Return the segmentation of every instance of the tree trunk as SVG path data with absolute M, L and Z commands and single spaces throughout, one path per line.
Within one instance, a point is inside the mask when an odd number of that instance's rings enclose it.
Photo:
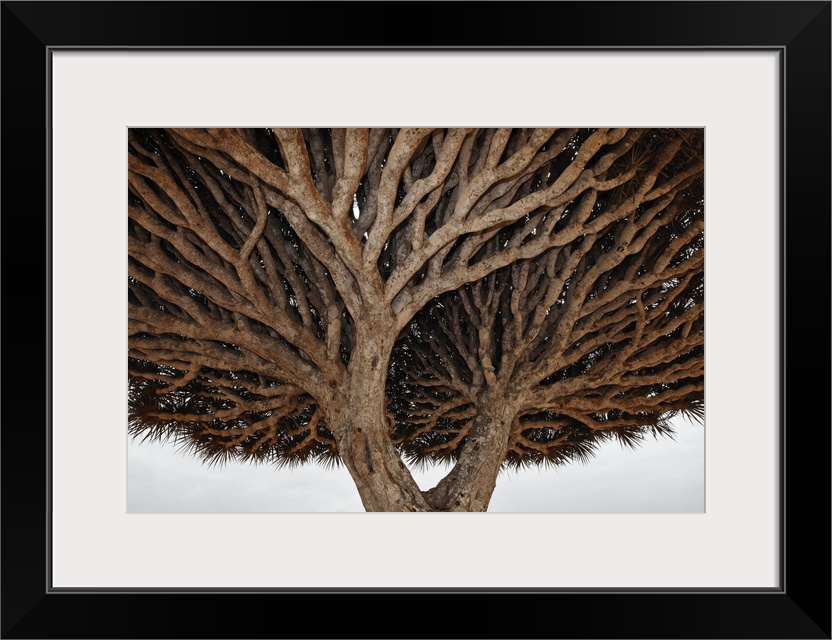
M 366 511 L 371 512 L 419 512 L 432 511 L 483 512 L 487 510 L 507 448 L 510 430 L 516 411 L 514 405 L 508 401 L 505 390 L 495 386 L 487 386 L 479 395 L 477 403 L 478 412 L 456 464 L 449 474 L 431 490 L 422 492 L 393 445 L 390 437 L 385 390 L 387 369 L 392 348 L 382 322 L 362 322 L 356 336 L 356 346 L 351 355 L 348 377 L 340 388 L 335 391 L 330 413 L 333 430 L 342 460 L 352 476 Z
M 462 511 L 483 512 L 487 510 L 507 448 L 510 431 L 516 411 L 514 406 L 507 400 L 505 390 L 488 386 L 479 396 L 477 402 L 477 415 L 460 453 L 459 459 L 450 473 L 425 495 L 435 511 Z
M 355 483 L 366 511 L 383 512 L 424 511 L 432 510 L 392 443 L 386 418 L 387 413 L 385 390 L 387 369 L 392 346 L 384 336 L 390 328 L 369 321 L 356 337 L 356 346 L 351 356 L 348 378 L 341 389 L 336 390 L 331 419 L 340 455 Z

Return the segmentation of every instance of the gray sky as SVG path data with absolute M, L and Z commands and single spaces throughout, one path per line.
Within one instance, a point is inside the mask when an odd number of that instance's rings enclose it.
M 489 512 L 539 513 L 704 513 L 704 426 L 684 420 L 674 422 L 675 439 L 648 436 L 637 449 L 622 448 L 617 442 L 606 442 L 589 464 L 572 463 L 556 468 L 543 468 L 501 473 L 489 507 Z M 131 439 L 128 445 L 127 511 L 133 513 L 362 512 L 363 506 L 346 468 L 326 469 L 316 465 L 277 470 L 274 466 L 234 463 L 221 467 L 209 467 L 191 455 L 181 453 L 172 443 L 140 442 Z M 440 467 L 424 473 L 415 472 L 414 476 L 423 489 L 431 488 L 449 469 Z

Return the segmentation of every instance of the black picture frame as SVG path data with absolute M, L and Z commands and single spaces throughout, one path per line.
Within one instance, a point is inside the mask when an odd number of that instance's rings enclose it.
M 0 17 L 2 52 L 2 250 L 5 356 L 2 362 L 2 626 L 2 638 L 159 638 L 332 637 L 705 638 L 830 638 L 830 489 L 829 350 L 830 304 L 830 2 L 747 2 L 322 3 L 314 2 L 3 2 Z M 50 522 L 50 417 L 48 413 L 49 368 L 48 259 L 51 250 L 49 232 L 49 52 L 62 47 L 97 49 L 136 47 L 239 47 L 490 48 L 767 49 L 779 51 L 784 86 L 781 98 L 782 128 L 781 305 L 781 533 L 780 588 L 772 589 L 567 591 L 515 590 L 316 590 L 285 592 L 214 590 L 163 593 L 150 590 L 56 592 L 50 588 L 48 543 Z M 94 381 L 72 381 L 81 392 Z M 393 613 L 405 613 L 391 628 Z M 367 16 L 382 10 L 381 21 Z

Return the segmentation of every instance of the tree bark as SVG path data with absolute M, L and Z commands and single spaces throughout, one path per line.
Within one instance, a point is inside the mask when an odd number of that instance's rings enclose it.
M 516 410 L 502 387 L 488 386 L 479 394 L 477 402 L 478 411 L 457 462 L 451 472 L 431 490 L 422 492 L 391 442 L 386 416 L 385 382 L 392 345 L 383 335 L 383 322 L 360 323 L 366 328 L 359 331 L 349 367 L 350 374 L 333 405 L 332 422 L 340 454 L 355 483 L 366 512 L 483 512 L 487 510 L 508 445 L 509 437 Z
M 508 445 L 509 435 L 516 411 L 503 389 L 488 386 L 479 396 L 476 403 L 477 413 L 458 460 L 451 472 L 425 495 L 435 511 L 483 512 L 487 510 Z
M 340 455 L 355 483 L 366 511 L 384 512 L 427 511 L 432 510 L 392 443 L 386 418 L 386 375 L 392 345 L 386 335 L 390 327 L 376 322 L 361 322 L 356 337 L 356 347 L 351 356 L 348 376 L 343 387 L 335 391 L 331 420 Z

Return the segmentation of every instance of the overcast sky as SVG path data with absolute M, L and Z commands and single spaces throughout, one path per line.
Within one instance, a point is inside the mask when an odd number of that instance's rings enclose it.
M 648 436 L 637 449 L 622 448 L 616 441 L 603 445 L 589 464 L 573 463 L 558 467 L 501 473 L 489 507 L 489 512 L 541 513 L 704 513 L 705 430 L 702 425 L 678 419 L 674 424 L 675 439 Z M 279 470 L 272 466 L 232 463 L 222 467 L 209 467 L 192 456 L 178 451 L 175 445 L 135 441 L 131 439 L 128 445 L 127 511 L 131 513 L 207 513 L 360 512 L 364 510 L 351 478 L 345 468 L 326 469 L 317 465 Z M 425 473 L 413 472 L 422 489 L 432 488 L 449 469 L 440 467 Z

